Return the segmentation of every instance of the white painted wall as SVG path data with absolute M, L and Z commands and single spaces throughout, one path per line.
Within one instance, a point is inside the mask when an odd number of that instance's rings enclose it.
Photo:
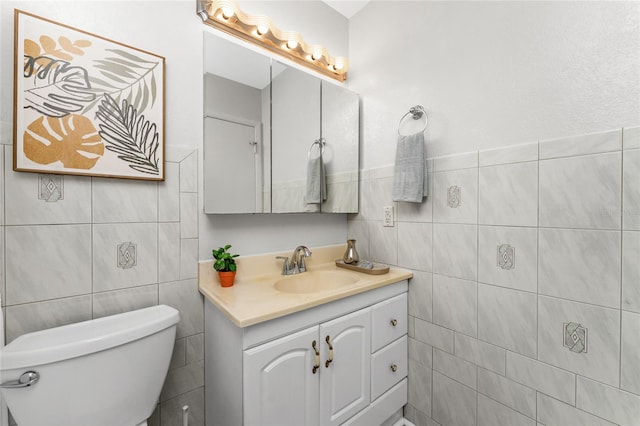
M 394 161 L 398 122 L 412 105 L 421 104 L 426 107 L 430 120 L 427 136 L 429 156 L 437 156 L 634 125 L 640 123 L 640 71 L 638 67 L 640 2 L 523 2 L 373 1 L 351 19 L 349 87 L 362 95 L 362 169 L 390 164 Z

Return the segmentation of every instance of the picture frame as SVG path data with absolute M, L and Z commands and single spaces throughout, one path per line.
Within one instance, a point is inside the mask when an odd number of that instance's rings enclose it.
M 20 10 L 14 9 L 14 90 L 13 171 L 94 176 L 163 181 L 165 176 L 165 58 L 158 55 Z

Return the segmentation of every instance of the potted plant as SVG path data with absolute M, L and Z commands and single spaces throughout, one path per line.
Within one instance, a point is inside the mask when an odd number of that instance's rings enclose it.
M 222 287 L 231 287 L 234 283 L 237 267 L 234 259 L 240 255 L 238 254 L 232 254 L 228 251 L 232 246 L 228 244 L 223 247 L 221 247 L 216 250 L 212 250 L 212 253 L 215 260 L 212 267 L 218 272 L 219 280 Z

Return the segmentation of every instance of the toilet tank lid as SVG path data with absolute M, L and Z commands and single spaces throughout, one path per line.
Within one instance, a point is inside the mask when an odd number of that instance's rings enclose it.
M 62 326 L 25 334 L 17 338 L 0 350 L 0 370 L 4 371 L 41 365 L 90 354 L 121 345 L 154 334 L 177 324 L 180 319 L 179 312 L 174 308 L 164 305 L 158 305 L 152 307 Z

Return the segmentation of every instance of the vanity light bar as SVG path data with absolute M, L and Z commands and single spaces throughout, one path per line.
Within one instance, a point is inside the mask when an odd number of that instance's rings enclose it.
M 331 57 L 324 46 L 318 45 L 307 45 L 299 33 L 291 31 L 282 31 L 275 26 L 267 16 L 261 15 L 250 15 L 243 12 L 233 0 L 210 0 L 208 1 L 198 1 L 198 8 L 197 12 L 205 24 L 209 25 L 226 33 L 258 45 L 268 50 L 322 74 L 340 81 L 346 80 L 348 61 L 346 57 Z

